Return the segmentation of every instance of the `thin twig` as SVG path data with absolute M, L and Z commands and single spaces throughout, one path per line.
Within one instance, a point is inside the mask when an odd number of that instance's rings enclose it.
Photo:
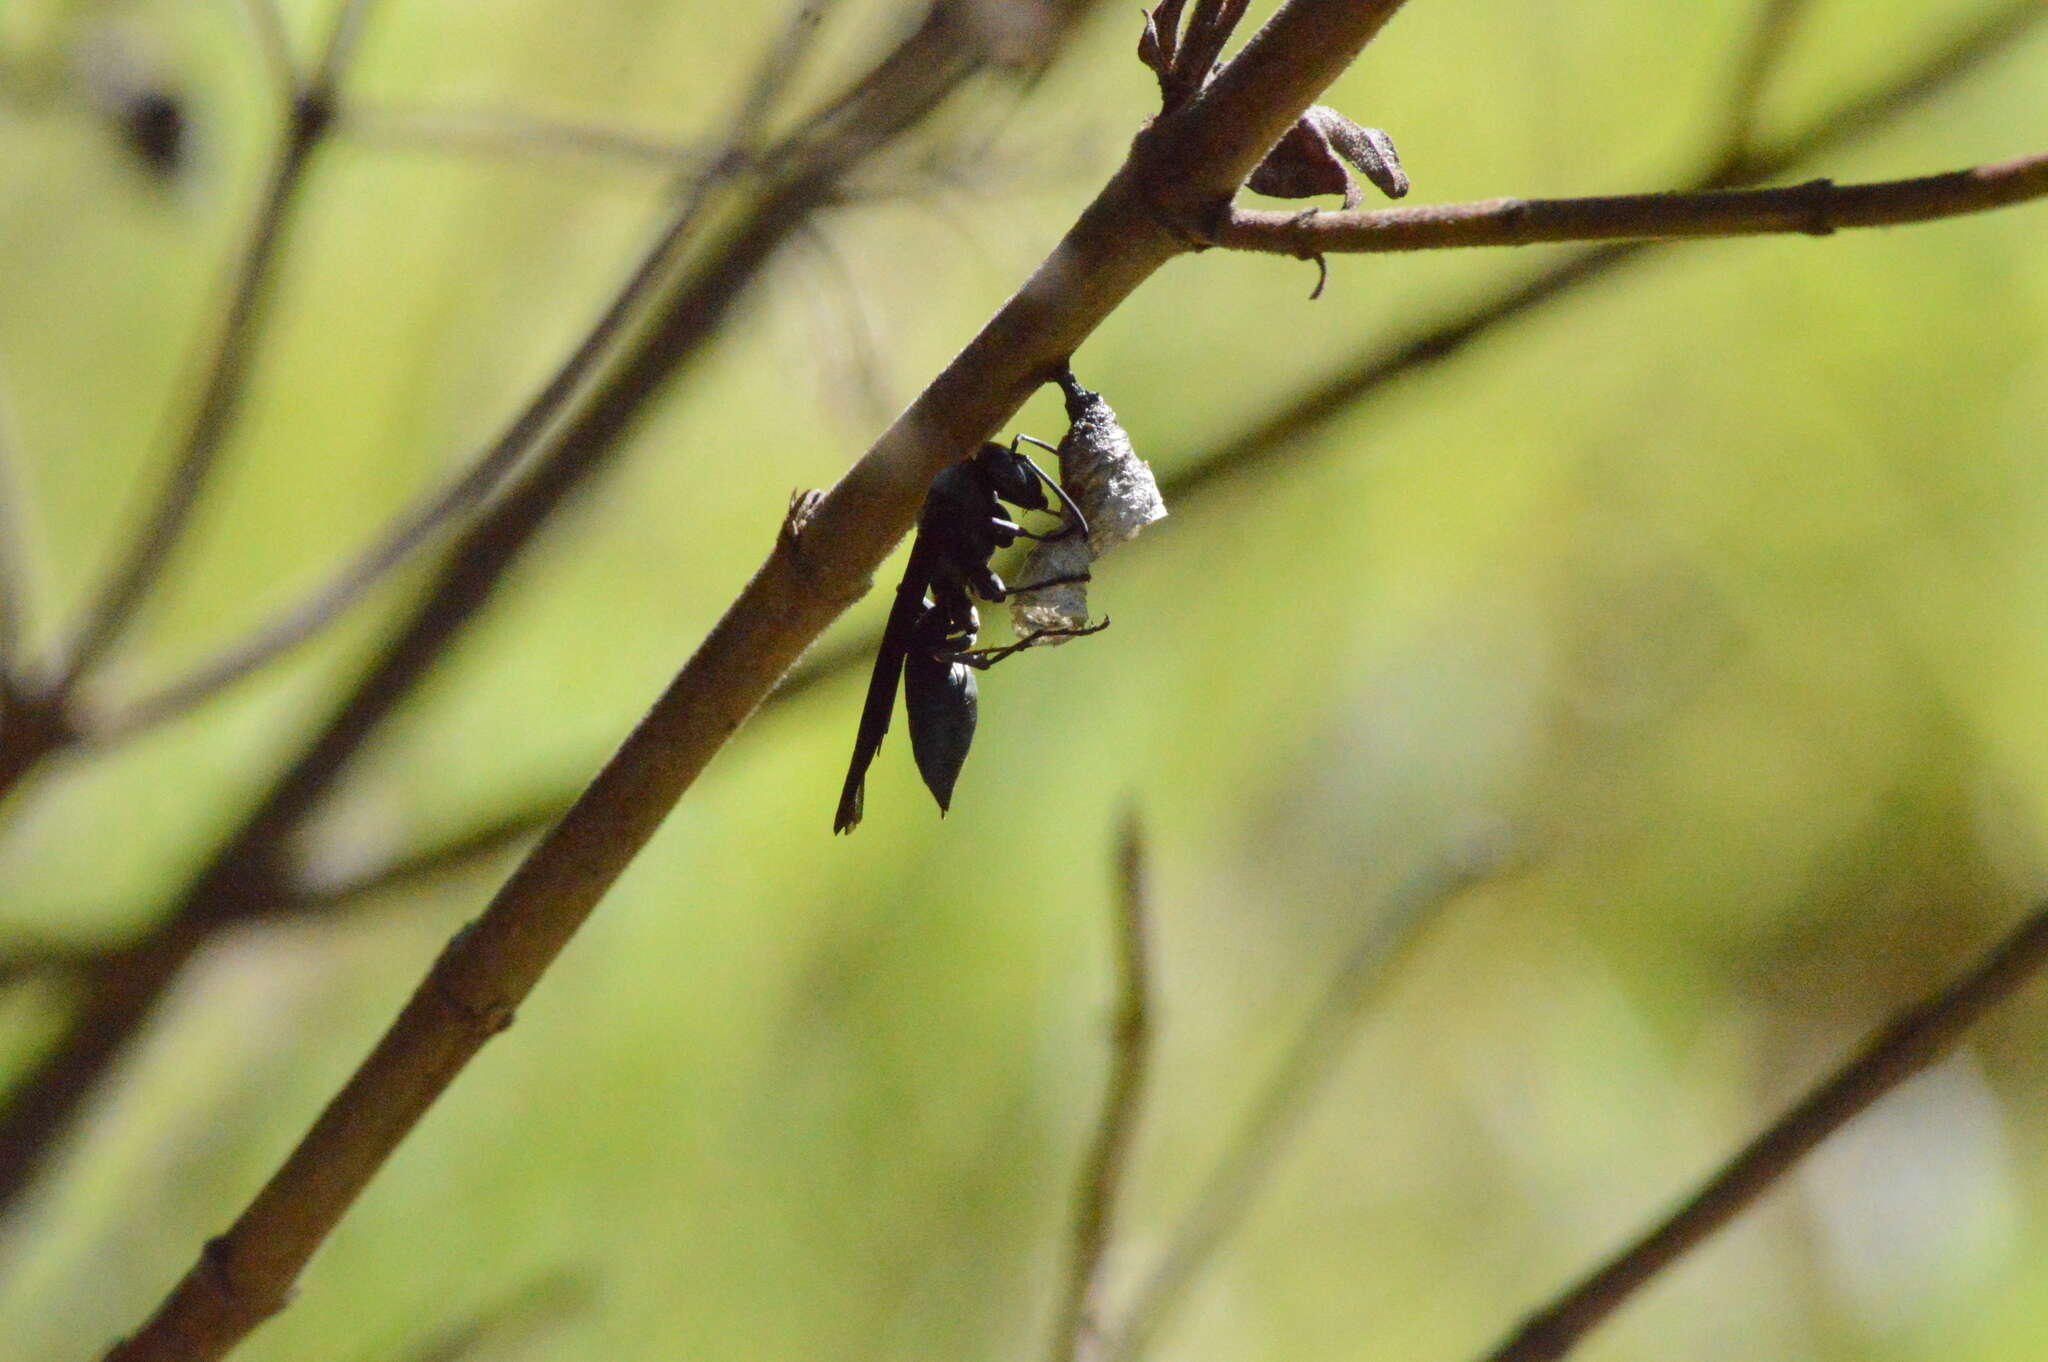
M 1145 850 L 1141 825 L 1134 811 L 1126 816 L 1118 857 L 1116 1000 L 1111 1029 L 1111 1061 L 1103 1104 L 1093 1140 L 1082 1167 L 1071 1231 L 1071 1249 L 1049 1351 L 1050 1362 L 1083 1362 L 1096 1356 L 1103 1336 L 1100 1313 L 1117 1208 L 1144 1103 L 1153 1036 Z
M 450 876 L 470 872 L 533 840 L 561 816 L 559 805 L 549 804 L 518 810 L 474 829 L 376 863 L 356 867 L 342 874 L 300 878 L 288 890 L 293 911 L 324 910 L 409 891 Z
M 1960 979 L 1872 1035 L 1859 1052 L 1770 1125 L 1663 1221 L 1575 1286 L 1541 1309 L 1486 1357 L 1486 1362 L 1556 1362 L 1645 1285 L 1777 1185 L 1801 1158 L 1884 1096 L 1949 1052 L 1969 1028 L 2048 967 L 2048 906 L 2028 917 Z
M 301 88 L 288 32 L 275 0 L 242 0 L 255 36 L 256 42 L 270 77 L 277 90 L 279 107 L 289 113 Z
M 317 97 L 331 98 L 340 89 L 342 75 L 353 63 L 372 8 L 379 0 L 342 0 L 306 89 Z
M 537 446 L 553 422 L 583 390 L 601 362 L 679 262 L 719 189 L 749 161 L 772 100 L 762 94 L 787 88 L 819 26 L 824 3 L 812 0 L 798 6 L 748 88 L 721 151 L 687 182 L 680 204 L 595 323 L 500 435 L 443 485 L 406 510 L 374 541 L 307 597 L 273 616 L 231 647 L 157 690 L 116 708 L 101 704 L 81 706 L 76 720 L 85 739 L 100 745 L 125 739 L 183 714 L 314 637 L 447 526 L 489 498 Z
M 1419 942 L 1439 913 L 1493 868 L 1499 856 L 1482 851 L 1449 857 L 1426 866 L 1397 890 L 1337 969 L 1265 1085 L 1251 1101 L 1225 1152 L 1172 1233 L 1156 1265 L 1142 1281 L 1100 1356 L 1100 1362 L 1131 1362 L 1149 1350 L 1223 1242 L 1238 1228 L 1287 1152 L 1303 1120 L 1347 1054 L 1353 1039 L 1407 952 Z
M 312 80 L 289 101 L 287 122 L 269 167 L 264 187 L 233 266 L 222 312 L 200 362 L 199 394 L 180 437 L 170 471 L 156 503 L 88 609 L 61 656 L 53 689 L 58 698 L 68 697 L 78 681 L 114 643 L 157 580 L 185 528 L 222 447 L 244 390 L 254 354 L 252 336 L 266 309 L 280 247 L 299 203 L 308 165 L 331 124 L 329 115 L 364 2 L 351 0 L 337 20 Z
M 462 154 L 592 157 L 675 172 L 697 168 L 709 157 L 707 147 L 606 125 L 545 118 L 519 111 L 467 110 L 371 105 L 351 100 L 337 115 L 335 134 L 382 149 L 420 147 Z
M 472 830 L 339 874 L 316 875 L 302 870 L 279 887 L 275 897 L 265 904 L 260 917 L 266 922 L 287 923 L 300 916 L 318 913 L 323 917 L 427 886 L 446 878 L 487 867 L 540 835 L 561 813 L 559 806 L 547 805 L 517 811 Z M 0 942 L 0 989 L 31 980 L 62 980 L 94 976 L 129 947 L 49 942 Z
M 1823 237 L 1841 229 L 1929 222 L 2021 204 L 2048 196 L 2048 152 L 2006 162 L 1910 179 L 1847 185 L 1823 179 L 1788 187 L 1544 200 L 1504 198 L 1478 202 L 1366 211 L 1301 214 L 1227 207 L 1202 226 L 1201 235 L 1208 244 L 1235 250 L 1277 253 L 1309 258 L 1331 253 L 1364 253 L 1615 240 L 1660 240 L 1798 233 Z
M 90 973 L 104 957 L 104 950 L 97 947 L 51 942 L 19 943 L 0 946 L 0 990 L 31 980 L 42 981 L 74 977 Z
M 790 18 L 762 60 L 757 64 L 752 79 L 745 85 L 728 140 L 728 155 L 743 156 L 755 150 L 765 132 L 767 123 L 802 70 L 804 57 L 814 48 L 825 17 L 840 0 L 804 0 L 793 8 Z
M 403 1139 L 491 1037 L 497 1034 L 688 787 L 817 633 L 862 590 L 887 552 L 909 527 L 932 477 L 1005 420 L 1140 284 L 1187 246 L 1161 223 L 1229 191 L 1399 8 L 1399 0 L 1290 0 L 1186 112 L 1148 127 L 1126 163 L 1055 249 L 1053 255 L 816 508 L 799 551 L 782 537 L 741 596 L 585 793 L 518 868 L 481 916 L 451 942 L 376 1047 L 230 1229 L 217 1239 L 137 1333 L 112 1351 L 108 1362 L 211 1362 L 283 1306 L 300 1271 Z
M 491 599 L 510 569 L 568 500 L 617 456 L 641 412 L 717 335 L 738 301 L 798 224 L 830 199 L 834 186 L 916 124 L 978 69 L 943 21 L 924 25 L 831 101 L 844 135 L 834 142 L 805 137 L 800 155 L 789 140 L 760 161 L 780 166 L 663 300 L 616 366 L 523 478 L 461 534 L 408 617 L 400 623 L 355 686 L 139 940 L 102 960 L 52 1045 L 15 1080 L 0 1103 L 0 1209 L 28 1187 L 42 1159 L 196 953 L 221 929 L 291 908 L 289 847 L 353 759 L 418 687 L 441 656 Z
M 483 1306 L 455 1325 L 397 1355 L 397 1362 L 464 1362 L 477 1357 L 502 1355 L 507 1349 L 519 1349 L 591 1309 L 597 1294 L 591 1282 L 582 1276 L 558 1270 L 546 1274 Z
M 1180 43 L 1176 60 L 1181 77 L 1194 91 L 1199 92 L 1236 27 L 1248 9 L 1248 0 L 1197 0 Z
M 818 338 L 815 342 L 823 358 L 836 351 L 841 357 L 839 365 L 855 416 L 865 431 L 883 424 L 900 403 L 891 400 L 883 353 L 857 277 L 827 233 L 814 221 L 801 230 L 798 240 L 811 256 L 824 287 L 802 289 L 813 310 Z M 836 346 L 825 334 L 831 330 L 839 333 Z
M 1756 129 L 1762 103 L 1796 35 L 1800 23 L 1812 6 L 1812 0 L 1761 0 L 1727 95 L 1718 142 L 1722 167 L 1739 166 L 1754 150 Z

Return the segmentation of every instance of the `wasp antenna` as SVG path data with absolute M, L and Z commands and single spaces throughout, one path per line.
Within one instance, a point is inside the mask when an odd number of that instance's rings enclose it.
M 1058 480 L 1051 477 L 1038 465 L 1013 447 L 1013 451 L 1029 465 L 1033 471 L 1056 495 L 1069 518 L 1069 524 L 1085 540 L 1089 534 L 1088 521 L 1084 513 Z M 1016 438 L 1020 441 L 1028 441 L 1055 454 L 1059 454 L 1058 448 L 1029 436 L 1021 434 Z

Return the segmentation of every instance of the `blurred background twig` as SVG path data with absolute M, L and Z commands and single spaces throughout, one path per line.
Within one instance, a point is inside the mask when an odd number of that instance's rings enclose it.
M 1106 1362 L 1127 1362 L 1147 1355 L 1214 1254 L 1237 1229 L 1288 1148 L 1295 1129 L 1339 1065 L 1402 958 L 1458 896 L 1490 874 L 1506 849 L 1473 845 L 1428 865 L 1379 908 L 1369 928 L 1341 961 L 1273 1072 L 1232 1129 L 1226 1151 L 1197 1191 L 1150 1268 L 1115 1317 L 1099 1355 Z
M 1156 1026 L 1153 1015 L 1147 895 L 1142 824 L 1136 812 L 1128 813 L 1120 834 L 1115 899 L 1115 993 L 1110 1018 L 1110 1060 L 1104 1096 L 1095 1131 L 1080 1168 L 1068 1254 L 1051 1335 L 1050 1362 L 1079 1362 L 1100 1357 L 1105 1335 L 1104 1300 L 1118 1208 L 1142 1114 Z
M 1941 1058 L 1988 1012 L 2029 983 L 2048 962 L 2048 907 L 2031 914 L 1950 987 L 1901 1015 L 1744 1147 L 1672 1213 L 1577 1284 L 1541 1308 L 1486 1358 L 1486 1362 L 1553 1362 L 1571 1353 L 1583 1338 L 1642 1289 L 1779 1184 L 1803 1157 L 1887 1094 Z

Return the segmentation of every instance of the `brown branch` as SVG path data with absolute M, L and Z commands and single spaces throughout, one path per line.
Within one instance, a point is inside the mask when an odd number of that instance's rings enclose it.
M 253 355 L 252 337 L 267 307 L 281 245 L 296 212 L 309 163 L 329 128 L 331 109 L 363 5 L 351 2 L 337 17 L 314 75 L 289 99 L 288 120 L 233 268 L 224 306 L 202 362 L 199 394 L 178 443 L 169 474 L 153 509 L 128 546 L 64 649 L 53 690 L 63 698 L 118 637 L 153 586 L 181 536 L 222 447 L 244 390 Z
M 1103 1333 L 1099 1320 L 1114 1219 L 1145 1098 L 1153 1032 L 1143 835 L 1135 812 L 1126 817 L 1119 851 L 1117 908 L 1116 1001 L 1111 1034 L 1111 1060 L 1105 1096 L 1093 1141 L 1084 1161 L 1071 1230 L 1071 1249 L 1049 1351 L 1050 1362 L 1078 1362 L 1098 1356 Z
M 1328 1083 L 1398 963 L 1446 907 L 1499 863 L 1499 850 L 1476 847 L 1469 852 L 1431 864 L 1404 884 L 1337 968 L 1272 1075 L 1250 1103 L 1222 1158 L 1170 1235 L 1158 1262 L 1138 1287 L 1117 1328 L 1099 1354 L 1100 1362 L 1130 1362 L 1147 1352 L 1219 1247 L 1241 1224 L 1289 1148 L 1304 1116 Z
M 444 530 L 489 498 L 539 443 L 553 421 L 580 392 L 616 340 L 674 268 L 711 199 L 711 175 L 697 192 L 686 196 L 599 319 L 500 436 L 455 477 L 400 515 L 382 534 L 306 598 L 287 607 L 227 649 L 153 691 L 127 701 L 91 700 L 74 705 L 73 719 L 83 740 L 101 746 L 117 743 L 186 714 L 311 639 Z
M 2048 966 L 2048 905 L 2026 919 L 1964 976 L 1874 1034 L 1859 1052 L 1769 1126 L 1660 1224 L 1541 1310 L 1485 1358 L 1487 1362 L 1556 1362 L 1650 1281 L 1769 1191 L 1809 1152 L 1884 1096 L 1949 1052 L 1969 1028 Z
M 1507 199 L 1369 211 L 1297 214 L 1226 207 L 1203 224 L 1201 235 L 1208 244 L 1236 250 L 1278 253 L 1307 258 L 1334 253 L 1364 253 L 1615 240 L 1656 240 L 1796 233 L 1826 236 L 1840 229 L 1927 222 L 2006 207 L 2048 196 L 2048 152 L 2007 162 L 1912 179 L 1848 185 L 1822 179 L 1790 187 L 1547 200 Z
M 1134 142 L 1130 158 L 1040 269 L 820 503 L 800 546 L 782 539 L 734 605 L 586 792 L 519 867 L 482 915 L 450 943 L 386 1034 L 234 1225 L 214 1242 L 141 1330 L 111 1353 L 109 1362 L 203 1362 L 220 1356 L 283 1304 L 301 1269 L 391 1153 L 488 1039 L 509 1025 L 514 1011 L 690 784 L 810 640 L 865 587 L 885 554 L 910 525 L 930 478 L 1004 421 L 1136 287 L 1185 246 L 1160 223 L 1228 192 L 1399 7 L 1399 0 L 1291 0 L 1184 113 L 1155 123 Z
M 832 103 L 840 133 L 827 141 L 798 133 L 762 161 L 765 182 L 701 254 L 702 263 L 674 285 L 625 355 L 522 479 L 459 537 L 410 615 L 401 622 L 354 688 L 145 935 L 102 962 L 53 1045 L 20 1076 L 0 1103 L 0 1208 L 18 1198 L 49 1148 L 197 951 L 219 930 L 292 905 L 286 849 L 360 750 L 416 689 L 451 643 L 488 603 L 510 568 L 569 499 L 616 456 L 649 399 L 686 368 L 722 327 L 739 298 L 805 216 L 829 200 L 834 185 L 918 122 L 977 67 L 941 9 Z

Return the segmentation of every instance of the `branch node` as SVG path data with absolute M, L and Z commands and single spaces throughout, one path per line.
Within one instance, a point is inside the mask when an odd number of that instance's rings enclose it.
M 1199 208 L 1178 211 L 1167 206 L 1177 201 L 1171 196 L 1171 184 L 1148 180 L 1139 196 L 1143 211 L 1170 238 L 1182 248 L 1194 252 L 1205 251 L 1218 243 L 1236 211 L 1231 197 L 1222 196 Z
M 514 1002 L 495 998 L 473 1001 L 454 987 L 443 965 L 465 946 L 477 926 L 476 922 L 468 923 L 452 937 L 421 987 L 420 993 L 438 1004 L 481 1043 L 509 1029 L 515 1018 L 516 1006 Z
M 787 509 L 779 534 L 779 546 L 793 560 L 800 560 L 803 552 L 803 536 L 826 494 L 821 489 L 794 489 L 790 495 Z
M 299 145 L 309 145 L 323 135 L 332 124 L 337 114 L 337 106 L 330 92 L 322 89 L 308 89 L 297 95 L 293 101 L 291 114 L 292 136 Z
M 289 1288 L 275 1298 L 259 1299 L 248 1297 L 235 1286 L 232 1262 L 233 1245 L 227 1234 L 209 1238 L 202 1247 L 196 1276 L 207 1288 L 218 1296 L 231 1314 L 260 1321 L 280 1313 L 289 1303 L 293 1293 Z
M 460 997 L 442 981 L 434 980 L 426 991 L 462 1024 L 481 1040 L 487 1040 L 510 1028 L 515 1018 L 515 1006 L 494 1000 L 479 1004 Z
M 1822 237 L 1833 235 L 1837 229 L 1832 220 L 1833 197 L 1836 186 L 1832 178 L 1820 177 L 1805 183 L 1802 188 L 1810 193 L 1812 200 L 1811 217 L 1807 225 L 1800 229 L 1807 235 Z

